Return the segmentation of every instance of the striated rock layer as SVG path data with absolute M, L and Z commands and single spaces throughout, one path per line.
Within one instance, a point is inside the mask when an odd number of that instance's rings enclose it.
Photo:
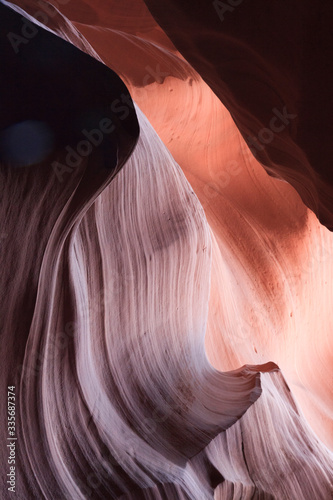
M 333 132 L 331 120 L 333 102 L 331 97 L 333 41 L 332 31 L 333 17 L 333 6 L 330 0 L 319 2 L 294 0 L 287 2 L 257 0 L 253 1 L 241 0 L 225 2 L 214 0 L 208 4 L 205 0 L 192 1 L 188 0 L 144 0 L 155 18 L 180 51 L 228 108 L 253 154 L 263 163 L 270 174 L 286 180 L 297 189 L 306 205 L 318 214 L 322 223 L 332 230 L 333 175 L 331 166 L 333 153 L 331 137 Z
M 256 134 L 267 122 L 267 109 L 277 109 L 276 118 L 292 100 L 279 80 L 261 93 L 243 77 L 235 78 L 238 68 L 258 81 L 256 88 L 262 89 L 269 78 L 250 57 L 236 65 L 235 42 L 240 32 L 249 43 L 241 47 L 253 52 L 250 29 L 240 23 L 232 38 L 230 34 L 238 18 L 230 19 L 222 36 L 216 20 L 205 31 L 195 28 L 200 15 L 203 25 L 212 18 L 208 6 L 200 10 L 198 2 L 183 16 L 183 7 L 171 1 L 163 11 L 152 2 L 146 2 L 165 32 L 157 24 L 142 1 L 92 3 L 77 0 L 48 3 L 21 0 L 8 8 L 1 4 L 1 64 L 7 75 L 1 79 L 2 100 L 0 121 L 2 276 L 1 378 L 3 395 L 7 385 L 16 385 L 16 495 L 23 499 L 251 499 L 328 499 L 333 496 L 332 371 L 332 235 L 303 203 L 318 212 L 330 228 L 330 193 L 315 174 L 329 157 L 326 149 L 321 166 L 304 116 L 314 113 L 309 94 L 304 93 L 295 124 L 286 127 L 254 157 L 246 134 Z M 2 427 L 1 454 L 4 472 L 8 469 L 7 427 Z M 268 177 L 258 159 L 272 172 L 291 182 L 298 192 L 285 182 Z M 252 43 L 266 51 L 265 32 Z M 2 481 L 2 498 L 10 498 L 9 485 Z M 1 398 L 1 420 L 6 420 L 6 398 Z M 275 10 L 262 12 L 263 20 L 270 20 Z M 57 34 L 86 53 L 81 52 L 53 35 Z M 35 18 L 53 34 L 31 23 Z M 183 54 L 178 53 L 165 31 Z M 214 3 L 213 14 L 221 21 Z M 272 97 L 278 87 L 279 100 Z M 240 15 L 247 14 L 245 2 Z M 215 49 L 205 53 L 208 44 Z

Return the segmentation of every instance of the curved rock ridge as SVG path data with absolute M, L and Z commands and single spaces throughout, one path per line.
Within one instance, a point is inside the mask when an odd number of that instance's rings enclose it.
M 331 96 L 333 40 L 332 34 L 333 8 L 331 1 L 326 0 L 318 4 L 308 0 L 304 1 L 294 0 L 288 3 L 240 0 L 223 2 L 215 0 L 207 4 L 206 0 L 200 0 L 194 3 L 189 0 L 144 0 L 157 21 L 181 53 L 198 72 L 229 110 L 251 151 L 265 167 L 268 173 L 288 181 L 300 194 L 304 203 L 316 213 L 322 223 L 332 231 L 333 197 L 332 150 L 332 100 Z
M 306 208 L 295 191 L 286 183 L 268 177 L 238 131 L 230 114 L 210 89 L 179 55 L 170 42 L 160 35 L 160 30 L 145 7 L 137 1 L 100 3 L 94 10 L 102 29 L 86 24 L 89 8 L 78 0 L 62 4 L 61 9 L 73 22 L 73 44 L 76 39 L 78 30 L 83 30 L 91 45 L 97 48 L 101 58 L 120 74 L 126 81 L 132 95 L 180 166 L 200 200 L 217 243 L 214 247 L 213 264 L 219 271 L 213 274 L 209 320 L 206 335 L 206 350 L 211 361 L 218 370 L 234 369 L 249 362 L 256 364 L 273 360 L 281 367 L 294 394 L 306 417 L 322 440 L 332 448 L 332 390 L 333 384 L 332 369 L 331 312 L 333 304 L 332 269 L 333 240 L 331 234 L 315 220 L 312 213 Z M 123 33 L 131 36 L 135 33 L 147 43 L 147 58 L 142 61 L 143 53 L 136 39 L 131 38 L 131 50 L 122 51 Z M 186 79 L 174 77 L 174 64 L 162 64 L 166 49 L 177 56 Z M 128 61 L 140 57 L 147 76 L 143 79 L 138 66 Z M 223 283 L 231 279 L 229 294 L 238 297 L 231 305 Z M 157 48 L 159 52 L 158 64 L 150 55 Z M 228 262 L 222 268 L 220 262 L 228 250 Z M 135 23 L 128 15 L 129 11 L 136 14 Z M 112 30 L 104 29 L 105 23 L 110 23 Z M 29 12 L 33 13 L 35 8 L 30 5 Z
M 3 255 L 4 285 L 8 289 L 3 305 L 5 341 L 1 351 L 3 388 L 15 382 L 17 393 L 17 491 L 19 498 L 182 499 L 330 499 L 333 494 L 332 453 L 315 437 L 304 416 L 325 444 L 332 445 L 331 307 L 333 298 L 331 282 L 333 238 L 304 205 L 296 192 L 286 183 L 268 177 L 250 151 L 227 110 L 191 66 L 180 55 L 141 1 L 91 3 L 75 0 L 49 3 L 22 1 L 12 9 L 46 25 L 48 29 L 112 68 L 124 81 L 147 118 L 132 101 L 127 90 L 114 73 L 66 44 L 60 65 L 59 52 L 64 43 L 2 7 L 2 33 L 12 52 L 3 52 L 11 84 L 2 87 L 8 97 L 3 100 L 1 162 L 3 192 L 2 225 L 6 251 Z M 13 100 L 18 80 L 33 91 L 29 100 Z M 238 115 L 253 127 L 256 115 L 247 116 L 246 106 Z M 11 31 L 24 37 L 7 39 L 9 19 L 16 19 Z M 7 146 L 23 137 L 32 138 L 16 150 Z M 282 156 L 287 138 L 275 144 Z M 140 122 L 140 137 L 134 151 Z M 6 484 L 1 493 L 7 498 Z
M 283 379 L 281 372 L 270 373 L 261 376 L 262 394 L 259 399 L 237 423 L 224 434 L 219 435 L 208 447 L 207 455 L 213 466 L 217 468 L 226 480 L 215 489 L 214 500 L 260 498 L 264 499 L 331 498 L 333 490 L 332 485 L 332 454 L 314 436 L 311 430 L 299 414 L 289 388 Z
M 234 423 L 260 395 L 259 367 L 248 367 L 221 374 L 211 367 L 205 355 L 204 338 L 208 309 L 210 265 L 210 232 L 200 204 L 178 166 L 140 112 L 141 136 L 135 153 L 115 182 L 109 184 L 133 149 L 136 139 L 136 116 L 125 88 L 111 71 L 40 28 L 24 52 L 3 105 L 2 135 L 23 123 L 26 133 L 14 136 L 16 148 L 28 148 L 27 135 L 33 129 L 37 135 L 36 144 L 42 133 L 31 125 L 37 122 L 53 134 L 53 149 L 37 164 L 33 157 L 27 165 L 16 162 L 13 149 L 4 149 L 2 158 L 3 210 L 2 220 L 8 232 L 13 228 L 2 260 L 9 292 L 3 305 L 4 331 L 9 333 L 8 345 L 3 346 L 3 381 L 15 385 L 17 403 L 17 492 L 21 498 L 106 498 L 171 479 L 191 492 L 191 487 L 183 477 L 187 460 L 208 444 L 211 439 Z M 14 33 L 23 20 L 1 5 L 3 29 Z M 16 108 L 13 97 L 21 81 L 31 99 Z M 119 117 L 111 104 L 125 94 L 128 116 Z M 12 79 L 12 60 L 17 63 L 9 45 L 2 58 Z M 34 69 L 35 59 L 41 64 L 44 88 L 41 93 Z M 61 77 L 70 73 L 74 50 L 77 74 L 63 85 Z M 80 72 L 94 71 L 94 81 L 81 86 Z M 39 51 L 41 45 L 55 55 L 44 66 Z M 53 113 L 45 106 L 45 97 L 52 93 Z M 63 73 L 57 74 L 53 68 L 61 66 Z M 28 23 L 31 34 L 35 26 Z M 7 496 L 6 483 L 2 493 Z

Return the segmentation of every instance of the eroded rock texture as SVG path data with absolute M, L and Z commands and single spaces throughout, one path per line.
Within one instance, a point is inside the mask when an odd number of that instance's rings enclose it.
M 281 3 L 241 2 L 168 2 L 63 0 L 59 2 L 21 0 L 11 4 L 1 2 L 1 108 L 0 112 L 2 321 L 1 334 L 1 416 L 2 498 L 39 499 L 158 499 L 176 500 L 231 499 L 327 500 L 333 497 L 332 251 L 331 172 L 329 82 L 323 78 L 324 65 L 328 62 L 330 6 L 290 2 L 287 15 Z M 16 385 L 15 493 L 8 490 L 9 457 L 6 390 Z M 320 106 L 313 102 L 321 85 Z

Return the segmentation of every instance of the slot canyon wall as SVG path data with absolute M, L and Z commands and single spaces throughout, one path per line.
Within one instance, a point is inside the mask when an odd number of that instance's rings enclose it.
M 35 499 L 228 500 L 328 500 L 333 498 L 333 296 L 332 113 L 331 76 L 333 9 L 330 2 L 241 0 L 216 1 L 114 0 L 0 1 L 0 34 L 1 322 L 1 498 Z

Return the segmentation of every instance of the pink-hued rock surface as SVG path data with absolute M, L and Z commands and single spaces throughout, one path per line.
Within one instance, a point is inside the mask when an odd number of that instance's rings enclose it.
M 232 17 L 246 9 L 246 0 L 226 11 L 223 22 L 214 1 L 200 10 L 198 3 L 188 15 L 178 3 L 134 0 L 37 2 L 20 0 L 8 5 L 16 12 L 33 20 L 104 64 L 123 80 L 135 104 L 117 98 L 124 89 L 116 91 L 112 118 L 117 124 L 116 154 L 111 144 L 101 155 L 99 143 L 77 168 L 55 169 L 53 164 L 66 155 L 62 144 L 37 164 L 13 169 L 1 162 L 2 300 L 1 387 L 2 423 L 6 418 L 6 386 L 15 384 L 17 409 L 16 492 L 19 499 L 216 499 L 328 500 L 333 497 L 333 249 L 330 174 L 322 174 L 332 159 L 326 135 L 322 134 L 323 162 L 318 161 L 318 137 L 313 137 L 314 122 L 307 129 L 306 118 L 314 117 L 310 91 L 298 66 L 275 79 L 291 35 L 270 42 L 268 25 L 279 2 L 248 19 L 248 34 L 233 25 Z M 83 58 L 76 76 L 94 103 L 101 83 L 101 103 L 109 98 L 102 73 Z M 39 40 L 30 27 L 16 44 L 18 65 L 25 61 L 26 50 Z M 8 469 L 7 426 L 1 431 L 3 470 Z M 75 93 L 75 60 L 67 91 Z M 292 33 L 302 47 L 303 25 Z M 133 126 L 135 112 L 141 133 L 137 139 Z M 51 45 L 45 48 L 45 59 L 55 57 Z M 4 480 L 1 497 L 12 498 Z M 40 92 L 51 103 L 52 97 L 41 84 Z M 102 168 L 108 162 L 111 154 L 114 169 Z M 8 107 L 17 113 L 14 96 Z M 130 125 L 118 114 L 126 111 Z M 237 57 L 240 44 L 245 56 Z

